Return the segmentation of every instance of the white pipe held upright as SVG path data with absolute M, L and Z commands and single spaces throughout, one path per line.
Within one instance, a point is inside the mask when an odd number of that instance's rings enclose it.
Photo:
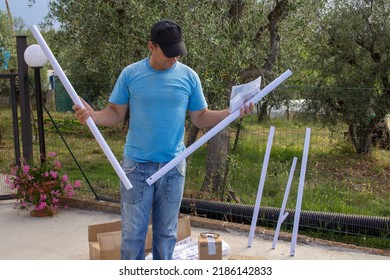
M 67 77 L 40 33 L 37 27 L 34 25 L 30 27 L 30 29 L 48 59 L 69 95 L 74 103 L 84 108 L 84 106 Z M 112 152 L 91 117 L 87 119 L 86 123 L 91 131 L 113 167 L 119 177 L 127 189 L 133 188 L 129 180 Z

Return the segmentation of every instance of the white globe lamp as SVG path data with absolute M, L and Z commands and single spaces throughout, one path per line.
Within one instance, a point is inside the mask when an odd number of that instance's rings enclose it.
M 47 58 L 46 56 L 39 45 L 37 44 L 32 44 L 34 45 L 30 45 L 25 51 L 24 54 L 24 58 L 26 62 L 29 66 L 33 68 L 38 67 L 42 67 L 46 64 L 47 60 Z

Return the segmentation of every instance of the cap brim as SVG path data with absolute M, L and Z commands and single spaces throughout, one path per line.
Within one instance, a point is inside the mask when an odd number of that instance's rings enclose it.
M 185 55 L 187 54 L 187 50 L 185 45 L 183 41 L 181 41 L 181 42 L 173 44 L 167 45 L 159 45 L 165 56 L 170 57 L 168 58 L 175 57 Z

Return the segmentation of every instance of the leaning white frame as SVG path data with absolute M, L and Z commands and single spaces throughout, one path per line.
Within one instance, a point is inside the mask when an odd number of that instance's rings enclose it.
M 310 128 L 306 128 L 306 132 L 304 144 L 304 149 L 302 159 L 302 160 L 299 183 L 295 213 L 294 220 L 293 228 L 291 245 L 290 252 L 290 256 L 294 256 L 295 254 L 295 250 L 297 241 L 297 237 L 299 225 L 300 215 L 302 200 L 304 186 L 307 163 L 309 149 L 311 129 Z
M 248 239 L 248 247 L 251 247 L 254 235 L 258 217 L 259 213 L 262 196 L 263 191 L 267 172 L 270 155 L 273 139 L 275 130 L 275 126 L 271 126 L 268 139 L 265 155 L 263 161 L 263 163 L 262 170 L 259 182 L 258 190 L 256 198 L 255 206 L 253 212 L 251 225 L 249 234 Z
M 229 115 L 200 138 L 181 153 L 165 165 L 146 180 L 146 181 L 150 186 L 154 183 L 168 172 L 200 147 L 224 128 L 240 116 L 240 111 L 241 110 L 237 109 Z M 281 75 L 257 93 L 244 104 L 248 105 L 251 103 L 256 104 L 263 98 L 278 86 L 285 80 L 292 75 L 292 71 L 288 70 Z
M 79 97 L 59 64 L 39 31 L 37 27 L 34 25 L 30 27 L 30 28 L 35 38 L 39 44 L 42 50 L 45 54 L 65 88 L 74 103 L 78 105 L 83 108 L 85 107 Z M 91 117 L 89 117 L 86 122 L 86 123 L 91 131 L 113 167 L 117 174 L 120 178 L 127 190 L 133 187 L 122 168 L 107 144 Z
M 297 157 L 294 157 L 293 160 L 286 188 L 282 204 L 280 211 L 278 220 L 274 235 L 272 246 L 272 250 L 276 248 L 276 244 L 278 239 L 281 226 L 281 225 L 285 219 L 286 219 L 289 214 L 288 212 L 285 212 L 285 210 L 288 198 L 292 183 L 297 161 Z

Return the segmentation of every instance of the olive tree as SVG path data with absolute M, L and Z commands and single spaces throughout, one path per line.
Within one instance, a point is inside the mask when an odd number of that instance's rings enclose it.
M 390 85 L 389 81 L 390 61 L 389 45 L 390 37 L 390 3 L 386 1 L 375 0 L 367 1 L 355 0 L 343 1 L 335 0 L 328 3 L 323 9 L 318 11 L 319 23 L 315 37 L 308 48 L 313 59 L 311 66 L 316 74 L 318 87 L 316 98 L 312 99 L 311 106 L 320 116 L 328 121 L 340 119 L 348 124 L 350 138 L 358 154 L 368 154 L 371 149 L 371 135 L 374 129 L 390 110 Z

